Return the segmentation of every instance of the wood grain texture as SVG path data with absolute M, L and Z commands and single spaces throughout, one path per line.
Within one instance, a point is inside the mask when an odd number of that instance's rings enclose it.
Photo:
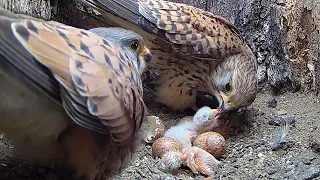
M 8 10 L 12 11 L 16 13 L 29 15 L 34 17 L 41 18 L 47 20 L 51 19 L 51 10 L 52 6 L 50 5 L 50 1 L 42 0 L 0 0 L 0 7 L 2 7 Z M 55 0 L 51 2 L 57 2 L 57 0 Z
M 223 17 L 234 23 L 237 26 L 258 59 L 259 65 L 258 71 L 260 88 L 267 87 L 271 87 L 276 92 L 280 92 L 283 90 L 291 90 L 295 91 L 299 90 L 308 91 L 310 90 L 318 94 L 320 89 L 320 62 L 319 58 L 320 50 L 320 6 L 317 1 L 309 0 L 304 1 L 292 0 L 285 1 L 280 0 L 206 0 L 205 2 L 197 1 L 175 0 L 170 1 L 187 3 L 206 10 Z

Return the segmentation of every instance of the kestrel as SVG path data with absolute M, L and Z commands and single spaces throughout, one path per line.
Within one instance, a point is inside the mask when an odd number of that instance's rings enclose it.
M 102 15 L 104 20 L 111 24 L 135 31 L 143 37 L 153 56 L 152 60 L 146 66 L 157 69 L 161 72 L 160 85 L 157 90 L 157 101 L 176 110 L 182 110 L 195 105 L 197 94 L 203 92 L 214 96 L 218 99 L 220 108 L 226 112 L 248 106 L 252 104 L 256 97 L 257 91 L 257 64 L 256 59 L 253 53 L 241 36 L 238 30 L 234 25 L 224 18 L 195 7 L 180 3 L 176 3 L 160 0 L 79 0 L 96 10 Z
M 151 55 L 142 37 L 132 31 L 119 28 L 95 28 L 88 31 L 69 26 L 53 21 L 46 21 L 23 15 L 18 15 L 0 8 L 0 80 L 1 84 L 0 103 L 0 132 L 15 145 L 15 149 L 24 157 L 32 162 L 71 170 L 75 173 L 74 176 L 88 180 L 98 179 L 104 170 L 119 170 L 127 154 L 131 152 L 137 141 L 136 133 L 147 113 L 147 109 L 143 101 L 143 90 L 140 76 L 145 67 L 145 61 L 151 60 Z

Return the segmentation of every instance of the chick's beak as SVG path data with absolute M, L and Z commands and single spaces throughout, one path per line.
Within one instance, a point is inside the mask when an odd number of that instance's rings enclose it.
M 145 46 L 144 46 L 141 52 L 141 55 L 145 61 L 146 63 L 147 61 L 147 63 L 151 61 L 152 57 L 152 55 L 149 49 Z

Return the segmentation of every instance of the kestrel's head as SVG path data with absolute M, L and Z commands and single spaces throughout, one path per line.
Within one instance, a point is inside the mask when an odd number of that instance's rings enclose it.
M 152 57 L 150 51 L 146 46 L 145 42 L 141 36 L 133 31 L 121 28 L 113 27 L 108 28 L 98 27 L 100 28 L 95 28 L 88 30 L 92 32 L 108 39 L 126 51 L 128 56 L 130 60 L 136 60 L 133 63 L 137 71 L 141 73 L 145 70 L 146 64 L 146 62 L 150 61 Z
M 254 101 L 256 97 L 257 91 L 257 65 L 256 61 L 253 56 L 246 54 L 237 54 L 229 57 L 222 62 L 219 66 L 214 74 L 213 78 L 213 82 L 217 90 L 216 95 L 219 101 L 219 106 L 222 110 L 227 112 L 232 110 L 236 110 L 242 107 L 250 106 Z

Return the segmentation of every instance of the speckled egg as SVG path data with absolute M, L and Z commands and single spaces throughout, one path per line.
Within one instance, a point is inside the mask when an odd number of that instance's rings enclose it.
M 201 134 L 194 140 L 193 145 L 203 149 L 211 154 L 216 158 L 220 158 L 225 151 L 226 149 L 226 145 L 224 137 L 220 134 L 219 133 L 210 131 L 211 132 L 206 132 Z
M 212 131 L 216 132 L 222 135 L 226 141 L 230 136 L 230 123 L 226 122 L 221 122 L 223 123 L 220 123 L 218 127 L 213 128 Z
M 154 143 L 152 145 L 152 155 L 156 157 L 162 157 L 165 153 L 169 151 L 173 151 L 182 152 L 182 146 L 178 141 L 173 138 L 167 137 L 162 137 L 154 141 Z

